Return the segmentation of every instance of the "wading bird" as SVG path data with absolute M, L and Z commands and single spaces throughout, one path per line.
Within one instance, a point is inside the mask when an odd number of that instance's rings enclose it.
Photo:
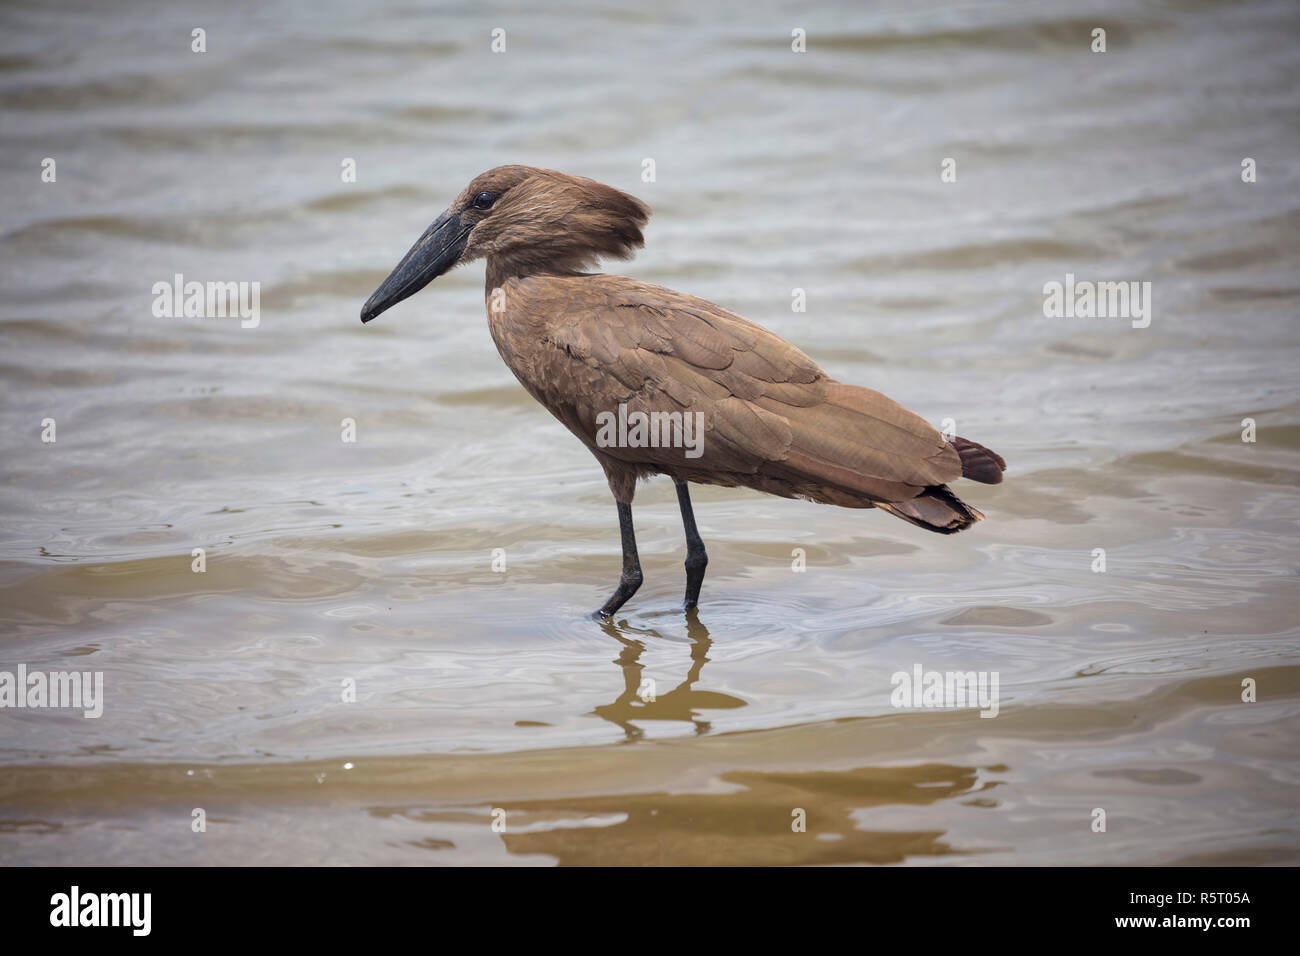
M 638 199 L 599 182 L 546 169 L 510 164 L 475 177 L 419 239 L 361 309 L 366 323 L 458 264 L 485 257 L 488 324 L 498 352 L 526 390 L 588 447 L 604 469 L 618 512 L 624 561 L 617 589 L 595 616 L 609 618 L 637 591 L 642 581 L 631 510 L 637 479 L 663 473 L 675 482 L 687 542 L 685 607 L 696 605 L 708 559 L 693 516 L 688 482 L 736 487 L 852 508 L 878 508 L 925 529 L 947 535 L 965 529 L 984 516 L 957 498 L 946 484 L 964 476 L 983 483 L 1000 483 L 1006 463 L 996 453 L 958 436 L 948 440 L 926 421 L 876 391 L 834 381 L 796 347 L 737 314 L 702 299 L 629 278 L 583 272 L 603 256 L 627 259 L 641 246 L 649 208 Z M 681 441 L 696 421 L 703 429 Z

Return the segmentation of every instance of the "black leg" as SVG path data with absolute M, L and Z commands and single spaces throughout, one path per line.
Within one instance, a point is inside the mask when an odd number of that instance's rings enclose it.
M 698 532 L 686 482 L 677 482 L 676 488 L 683 521 L 687 545 L 687 557 L 685 563 L 687 582 L 686 587 L 685 608 L 696 607 L 708 561 L 706 550 Z
M 609 618 L 637 591 L 643 581 L 643 577 L 637 552 L 630 504 L 616 502 L 618 511 L 623 555 L 622 571 L 617 589 L 601 609 L 592 616 L 598 619 Z

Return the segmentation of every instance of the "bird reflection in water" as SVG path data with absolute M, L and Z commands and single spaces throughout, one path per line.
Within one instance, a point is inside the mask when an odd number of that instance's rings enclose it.
M 651 693 L 652 685 L 642 688 L 644 665 L 639 661 L 646 648 L 644 641 L 627 635 L 631 633 L 662 640 L 672 640 L 653 628 L 635 628 L 625 625 L 619 626 L 608 620 L 601 622 L 602 630 L 621 644 L 622 648 L 615 662 L 623 672 L 624 689 L 613 702 L 595 708 L 592 714 L 621 727 L 628 742 L 642 738 L 646 731 L 635 722 L 652 721 L 683 721 L 692 724 L 696 736 L 710 732 L 711 723 L 698 716 L 698 711 L 741 708 L 748 704 L 745 700 L 731 695 L 695 688 L 712 642 L 708 629 L 699 619 L 697 608 L 692 608 L 686 613 L 687 637 L 691 641 L 690 665 L 683 680 L 667 693 Z

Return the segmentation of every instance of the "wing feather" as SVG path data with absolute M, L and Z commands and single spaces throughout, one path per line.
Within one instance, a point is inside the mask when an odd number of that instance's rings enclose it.
M 626 463 L 702 481 L 746 485 L 838 503 L 861 498 L 860 504 L 903 501 L 962 475 L 960 454 L 928 422 L 878 392 L 833 381 L 799 349 L 751 321 L 703 300 L 630 279 L 604 275 L 518 279 L 507 298 L 541 321 L 540 342 L 509 342 L 510 329 L 493 331 L 503 354 L 526 386 L 593 449 L 599 412 L 615 412 L 620 401 L 631 411 L 700 411 L 704 421 L 703 455 L 685 459 L 682 448 L 600 448 L 601 453 Z M 509 353 L 529 356 L 527 361 L 512 362 Z

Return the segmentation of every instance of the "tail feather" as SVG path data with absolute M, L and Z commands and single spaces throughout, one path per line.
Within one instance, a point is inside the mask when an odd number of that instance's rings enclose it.
M 962 476 L 979 482 L 991 484 L 1001 483 L 1006 464 L 1002 457 L 982 445 L 960 437 L 954 437 L 951 441 L 952 446 L 958 451 L 962 464 Z
M 876 503 L 877 507 L 919 527 L 942 534 L 951 534 L 962 530 L 985 517 L 982 513 L 958 499 L 945 485 L 927 487 L 917 498 L 891 503 Z

